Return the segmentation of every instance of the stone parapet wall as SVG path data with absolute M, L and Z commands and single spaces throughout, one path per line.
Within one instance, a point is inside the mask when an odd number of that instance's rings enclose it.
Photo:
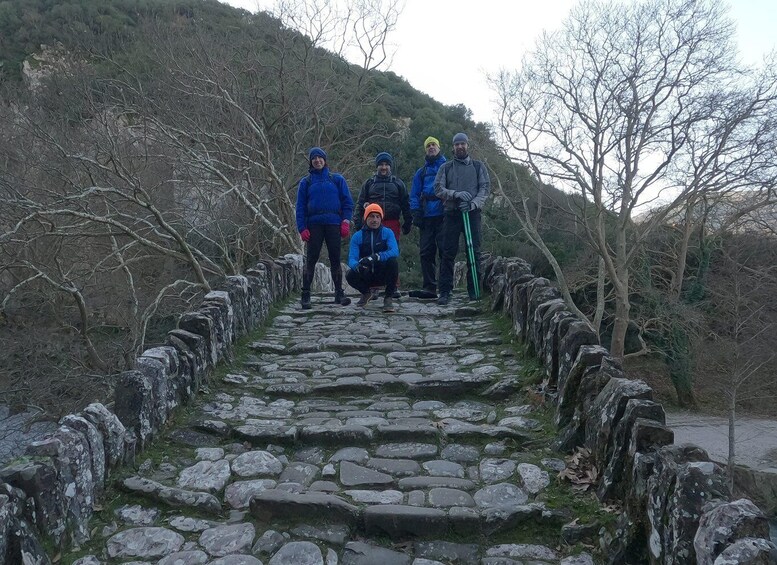
M 264 261 L 240 276 L 229 277 L 205 296 L 198 309 L 182 314 L 177 328 L 168 333 L 166 344 L 145 350 L 137 360 L 135 369 L 117 375 L 114 401 L 110 407 L 97 403 L 91 404 L 78 413 L 63 417 L 55 431 L 29 445 L 25 455 L 0 471 L 0 563 L 51 563 L 41 543 L 45 539 L 56 548 L 76 548 L 89 539 L 88 522 L 103 493 L 112 469 L 133 461 L 163 427 L 178 406 L 187 403 L 219 361 L 230 358 L 233 342 L 264 323 L 274 302 L 284 299 L 301 287 L 302 261 L 300 256 L 288 255 L 274 261 Z
M 665 424 L 664 407 L 653 401 L 653 390 L 644 381 L 628 379 L 620 363 L 601 347 L 594 332 L 565 306 L 557 289 L 546 279 L 534 276 L 527 262 L 517 258 L 492 257 L 484 260 L 484 288 L 490 291 L 491 308 L 509 317 L 515 335 L 542 364 L 546 374 L 546 396 L 555 403 L 556 447 L 565 453 L 586 447 L 598 472 L 597 495 L 602 502 L 618 501 L 623 509 L 614 532 L 603 535 L 601 542 L 610 563 L 699 564 L 746 564 L 777 563 L 777 548 L 770 542 L 768 520 L 750 500 L 730 500 L 724 470 L 709 459 L 705 450 L 693 445 L 673 445 L 674 433 Z

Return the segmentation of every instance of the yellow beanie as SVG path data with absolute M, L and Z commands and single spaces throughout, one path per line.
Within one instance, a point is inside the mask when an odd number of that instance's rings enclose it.
M 439 148 L 440 144 L 437 138 L 430 136 L 425 139 L 424 144 L 424 150 L 428 149 L 429 144 L 433 143 L 437 145 Z

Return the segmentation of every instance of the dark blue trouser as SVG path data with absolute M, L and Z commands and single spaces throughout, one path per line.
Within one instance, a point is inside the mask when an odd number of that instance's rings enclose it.
M 439 285 L 440 293 L 451 293 L 453 286 L 454 267 L 459 247 L 459 240 L 464 231 L 463 215 L 460 211 L 456 210 L 451 212 L 446 212 L 443 228 L 444 239 L 443 246 L 443 253 L 440 270 L 440 280 Z M 470 226 L 474 251 L 478 281 L 481 279 L 480 239 L 481 223 L 481 210 L 474 210 L 469 212 Z M 474 287 L 471 274 L 472 268 L 467 252 L 467 287 L 470 297 L 474 297 Z
M 302 292 L 310 292 L 311 282 L 314 276 L 316 264 L 319 258 L 323 244 L 326 243 L 332 279 L 336 291 L 342 290 L 342 272 L 340 263 L 341 257 L 341 246 L 340 225 L 331 225 L 316 224 L 308 226 L 311 236 L 306 246 L 307 250 Z
M 424 217 L 420 233 L 419 247 L 423 289 L 429 291 L 436 293 L 438 280 L 437 273 L 437 260 L 439 256 L 440 265 L 442 261 L 443 245 L 443 228 L 444 218 L 441 214 L 440 216 Z
M 392 258 L 385 261 L 379 261 L 371 270 L 364 273 L 358 270 L 349 270 L 346 275 L 346 279 L 349 285 L 358 290 L 362 294 L 370 293 L 370 287 L 385 286 L 385 296 L 392 296 L 396 290 L 396 282 L 399 268 L 397 258 Z

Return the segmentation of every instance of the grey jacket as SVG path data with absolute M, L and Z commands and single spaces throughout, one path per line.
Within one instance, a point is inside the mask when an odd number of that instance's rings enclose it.
M 472 201 L 476 209 L 482 209 L 490 190 L 490 180 L 486 166 L 481 161 L 477 167 L 468 155 L 465 159 L 453 159 L 446 162 L 441 166 L 435 178 L 434 190 L 437 197 L 444 201 L 444 210 L 447 212 L 457 210 L 460 201 L 455 197 L 455 192 L 466 191 L 474 195 Z

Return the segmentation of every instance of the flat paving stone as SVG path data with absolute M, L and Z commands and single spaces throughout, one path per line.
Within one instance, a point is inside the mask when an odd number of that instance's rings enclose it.
M 113 559 L 130 558 L 160 558 L 178 551 L 184 543 L 184 538 L 181 534 L 165 528 L 157 527 L 142 527 L 125 530 L 114 534 L 107 542 L 107 552 L 109 557 Z
M 348 461 L 342 461 L 340 464 L 340 482 L 345 486 L 351 487 L 356 486 L 380 486 L 390 484 L 394 482 L 393 476 L 375 470 L 360 466 Z
M 216 461 L 201 461 L 192 466 L 182 470 L 179 476 L 177 483 L 179 488 L 215 493 L 222 490 L 229 479 L 231 474 L 229 461 L 224 460 Z
M 375 451 L 375 455 L 380 458 L 411 459 L 417 460 L 420 459 L 426 459 L 437 455 L 438 451 L 437 445 L 424 443 L 391 443 L 380 445 Z
M 243 523 L 239 524 L 234 524 L 218 526 L 204 531 L 200 536 L 198 542 L 211 556 L 220 557 L 233 553 L 238 553 L 250 551 L 252 545 L 255 537 L 255 529 L 253 524 L 249 523 Z
M 225 502 L 235 509 L 243 509 L 248 507 L 251 497 L 266 490 L 273 489 L 277 486 L 277 481 L 268 479 L 256 479 L 258 480 L 241 481 L 237 481 L 230 484 L 225 488 L 224 498 Z
M 315 543 L 304 541 L 295 541 L 286 544 L 277 551 L 269 561 L 269 565 L 324 565 L 324 559 L 321 551 Z
M 238 455 L 231 463 L 232 472 L 241 477 L 276 476 L 282 472 L 283 466 L 282 462 L 272 454 L 266 451 L 251 451 Z

